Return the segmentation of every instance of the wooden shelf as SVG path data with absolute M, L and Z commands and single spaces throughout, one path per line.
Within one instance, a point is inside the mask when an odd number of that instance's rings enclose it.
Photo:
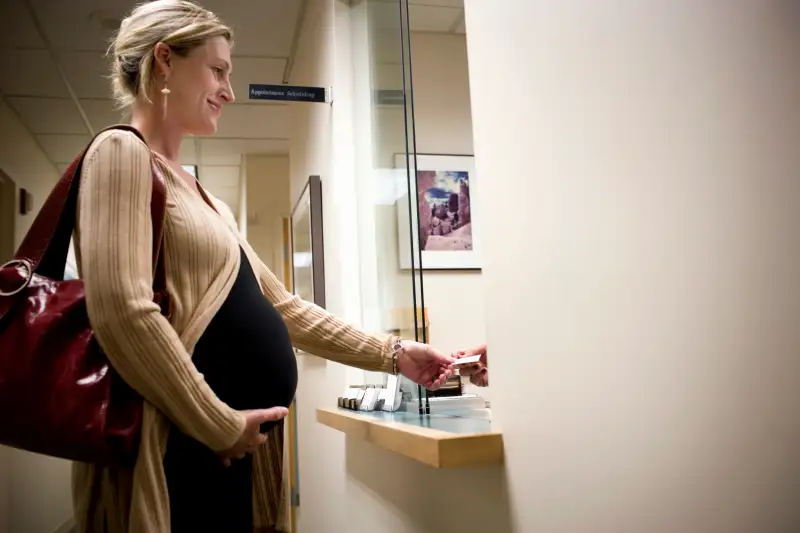
M 468 431 L 469 421 L 459 417 L 451 417 L 437 420 L 441 415 L 434 415 L 422 417 L 396 413 L 361 413 L 337 408 L 333 409 L 319 408 L 317 412 L 317 422 L 345 433 L 349 436 L 370 442 L 378 446 L 418 461 L 435 468 L 453 468 L 500 465 L 504 462 L 503 442 L 501 433 L 489 430 L 485 432 L 472 432 Z M 437 425 L 444 426 L 443 420 L 450 423 L 454 422 L 463 426 L 459 431 L 450 431 L 436 428 Z

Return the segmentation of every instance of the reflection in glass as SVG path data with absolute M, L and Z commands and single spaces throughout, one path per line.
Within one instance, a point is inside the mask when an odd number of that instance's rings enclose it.
M 294 287 L 295 293 L 305 300 L 309 301 L 313 301 L 313 277 L 312 264 L 313 252 L 311 248 L 310 215 L 310 204 L 306 202 L 298 206 L 300 213 L 293 218 L 293 235 L 294 249 L 292 259 L 294 267 Z
M 404 207 L 398 200 L 409 195 L 411 176 L 415 174 L 415 135 L 408 24 L 408 5 L 406 0 L 352 0 L 351 7 L 354 18 L 353 56 L 356 73 L 356 102 L 370 102 L 356 112 L 356 139 L 368 138 L 372 142 L 356 143 L 358 162 L 360 219 L 370 221 L 369 226 L 360 227 L 362 271 L 362 302 L 364 325 L 370 329 L 392 333 L 407 339 L 427 340 L 427 312 L 424 308 L 421 271 L 417 268 L 400 269 L 400 254 L 409 255 L 402 263 L 412 264 L 411 255 L 418 254 L 418 238 L 410 230 L 398 232 L 398 210 Z M 416 385 L 402 377 L 401 383 L 405 398 L 416 405 L 417 398 L 426 396 Z M 371 383 L 381 383 L 386 377 L 367 373 L 366 380 Z M 399 243 L 401 233 L 406 242 Z
M 314 303 L 321 307 L 325 308 L 325 285 L 322 216 L 322 198 L 321 181 L 319 176 L 311 176 L 292 213 L 292 260 L 294 293 L 303 299 Z

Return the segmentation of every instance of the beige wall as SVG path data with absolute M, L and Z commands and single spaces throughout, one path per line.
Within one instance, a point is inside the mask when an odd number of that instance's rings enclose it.
M 4 449 L 0 455 L 0 532 L 7 531 L 14 533 L 50 533 L 67 521 L 71 515 L 70 480 L 70 467 L 68 462 L 10 449 Z M 39 148 L 32 137 L 1 98 L 0 100 L 0 167 L 15 181 L 17 186 L 28 189 L 33 196 L 33 212 L 23 216 L 16 214 L 16 246 L 20 243 L 41 206 L 58 178 L 57 171 Z
M 267 156 L 249 155 L 245 157 L 246 173 L 246 201 L 248 220 L 246 231 L 248 240 L 263 262 L 281 279 L 283 275 L 283 217 L 288 217 L 291 211 L 290 196 L 290 169 L 288 156 Z
M 484 180 L 487 245 L 484 273 L 486 335 L 492 348 L 493 414 L 506 439 L 507 465 L 504 469 L 437 471 L 357 441 L 343 441 L 339 432 L 309 425 L 301 439 L 301 533 L 371 530 L 386 532 L 483 531 L 576 533 L 794 531 L 800 526 L 794 491 L 800 442 L 797 314 L 800 307 L 800 258 L 795 231 L 800 224 L 797 99 L 800 89 L 797 13 L 782 10 L 781 2 L 736 2 L 736 9 L 698 9 L 696 3 L 625 2 L 610 11 L 603 6 L 498 0 L 492 3 L 466 0 L 477 170 Z M 508 201 L 522 196 L 531 219 L 522 225 Z M 317 135 L 323 135 L 331 117 L 319 110 Z M 316 374 L 334 392 L 340 375 L 322 375 Z M 346 258 L 336 248 L 325 249 L 328 262 Z M 316 400 L 330 406 L 332 398 L 318 392 Z
M 800 530 L 797 488 L 800 477 L 800 251 L 798 233 L 800 226 L 800 14 L 795 3 L 778 0 L 721 2 L 653 1 L 594 2 L 495 1 L 465 0 L 477 165 L 481 176 L 503 176 L 483 183 L 488 252 L 484 270 L 487 336 L 491 349 L 494 416 L 505 437 L 507 488 L 515 531 L 545 533 L 787 532 Z M 514 199 L 524 204 L 526 216 L 507 206 Z
M 345 367 L 310 356 L 299 356 L 298 361 L 299 381 L 297 393 L 297 406 L 300 488 L 301 505 L 297 514 L 299 531 L 305 533 L 328 531 L 331 524 L 343 524 L 342 514 L 344 502 L 341 487 L 345 477 L 343 459 L 345 452 L 342 434 L 330 434 L 315 421 L 315 411 L 317 407 L 331 404 L 339 394 L 345 382 Z M 327 104 L 293 104 L 290 149 L 291 198 L 292 204 L 297 200 L 310 174 L 322 177 L 324 212 L 326 273 L 326 296 L 329 309 L 342 314 L 342 273 L 339 263 L 339 225 L 333 205 L 337 202 L 331 144 L 334 131 L 334 109 Z M 334 0 L 310 0 L 304 24 L 291 83 L 324 86 L 333 86 L 335 77 Z
M 16 243 L 20 243 L 27 231 L 34 218 L 59 176 L 57 170 L 48 160 L 36 143 L 34 139 L 24 127 L 15 114 L 7 105 L 4 100 L 0 99 L 0 137 L 3 141 L 0 145 L 0 165 L 3 169 L 15 182 L 18 188 L 26 188 L 32 195 L 33 204 L 31 213 L 22 216 L 17 209 L 15 225 Z
M 243 236 L 247 237 L 247 173 L 245 156 L 242 154 L 242 164 L 240 165 L 239 186 L 239 196 L 238 209 L 235 213 L 239 230 Z

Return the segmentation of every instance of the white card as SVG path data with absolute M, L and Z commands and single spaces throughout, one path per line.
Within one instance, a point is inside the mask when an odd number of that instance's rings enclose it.
M 459 366 L 472 364 L 479 363 L 482 355 L 475 355 L 461 358 L 456 360 L 454 364 L 455 366 Z

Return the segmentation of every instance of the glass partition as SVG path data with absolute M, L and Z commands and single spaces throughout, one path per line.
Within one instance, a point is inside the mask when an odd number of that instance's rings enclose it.
M 412 257 L 419 252 L 416 232 L 411 231 L 409 198 L 413 195 L 415 136 L 413 100 L 413 77 L 411 69 L 408 25 L 409 15 L 407 0 L 356 0 L 351 3 L 354 71 L 356 92 L 354 122 L 356 126 L 359 194 L 360 245 L 362 264 L 362 303 L 364 327 L 426 342 L 428 337 L 422 274 Z M 425 393 L 415 385 L 402 379 L 401 386 L 405 398 L 413 402 L 421 397 L 424 406 Z M 368 384 L 385 384 L 386 375 L 367 373 L 365 379 Z
M 442 5 L 414 0 L 351 0 L 351 44 L 355 93 L 353 98 L 361 275 L 362 318 L 366 329 L 393 333 L 446 349 L 470 348 L 456 343 L 478 343 L 484 337 L 478 326 L 460 332 L 461 324 L 481 324 L 480 312 L 472 313 L 467 321 L 458 318 L 464 304 L 480 309 L 480 298 L 476 299 L 480 269 L 478 235 L 473 235 L 473 220 L 478 220 L 475 173 L 472 143 L 463 7 L 461 0 L 443 0 Z M 425 413 L 443 409 L 483 409 L 487 401 L 470 384 L 455 378 L 436 393 L 430 393 L 404 379 L 400 379 L 406 410 Z M 387 384 L 386 375 L 365 374 L 364 384 Z M 420 66 L 419 107 L 415 98 L 414 61 Z M 436 312 L 440 334 L 431 326 L 429 311 Z M 462 289 L 454 299 L 446 292 L 455 287 Z M 413 49 L 420 53 L 419 59 L 412 56 Z M 425 297 L 428 282 L 430 299 Z M 421 267 L 430 275 L 426 280 Z

